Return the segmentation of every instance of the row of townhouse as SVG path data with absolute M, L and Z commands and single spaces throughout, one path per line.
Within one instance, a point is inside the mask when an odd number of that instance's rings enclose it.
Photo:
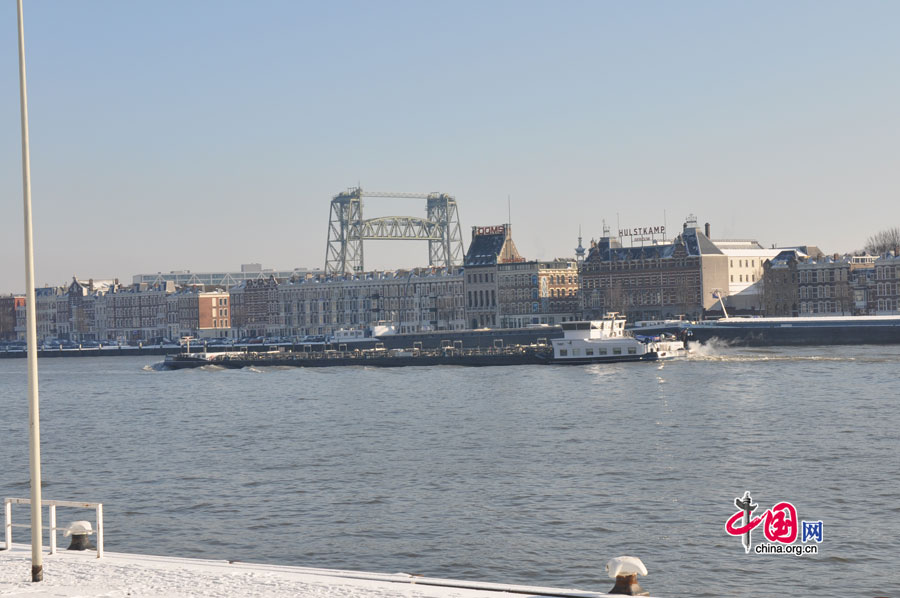
M 401 333 L 434 330 L 460 330 L 468 327 L 552 324 L 574 318 L 580 312 L 578 270 L 574 260 L 528 261 L 518 255 L 506 224 L 499 227 L 476 227 L 465 269 L 423 268 L 342 276 L 298 275 L 280 281 L 274 277 L 246 279 L 226 290 L 204 291 L 198 285 L 179 289 L 172 280 L 121 286 L 117 281 L 85 282 L 73 279 L 69 286 L 39 289 L 36 297 L 39 339 L 47 340 L 114 342 L 156 341 L 183 337 L 296 337 L 333 334 L 342 329 L 391 328 Z M 16 337 L 25 338 L 25 310 L 22 304 L 17 309 Z M 488 257 L 474 257 L 487 247 Z
M 141 284 L 122 286 L 116 281 L 80 281 L 74 278 L 68 286 L 38 288 L 35 292 L 37 335 L 39 341 L 47 343 L 58 341 L 114 343 L 133 342 L 160 342 L 164 339 L 176 339 L 183 336 L 214 337 L 230 336 L 231 323 L 228 293 L 222 290 L 206 291 L 196 287 L 178 289 L 170 282 L 153 285 Z M 25 298 L 20 298 L 14 309 L 16 339 L 24 340 L 26 331 Z
M 345 276 L 313 276 L 299 277 L 280 282 L 274 278 L 244 281 L 230 289 L 233 308 L 233 324 L 242 336 L 270 336 L 297 337 L 313 335 L 331 335 L 342 329 L 367 329 L 386 325 L 401 333 L 429 330 L 457 330 L 465 327 L 464 311 L 462 303 L 463 275 L 460 269 L 421 268 L 405 271 L 372 272 Z
M 528 260 L 520 255 L 512 239 L 510 224 L 493 226 L 473 227 L 472 238 L 464 263 L 465 320 L 468 328 L 499 327 L 519 327 L 544 324 L 552 325 L 577 318 L 581 313 L 577 260 L 560 258 L 548 261 Z
M 784 251 L 765 263 L 760 287 L 766 316 L 800 316 L 804 317 L 850 315 L 894 315 L 900 312 L 900 258 L 892 252 L 883 256 L 859 255 L 811 256 L 798 249 Z

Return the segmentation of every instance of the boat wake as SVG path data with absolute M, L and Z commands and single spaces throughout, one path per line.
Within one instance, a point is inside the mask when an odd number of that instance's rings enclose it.
M 706 355 L 692 355 L 688 358 L 693 361 L 720 362 L 728 362 L 732 363 L 745 362 L 854 362 L 858 360 L 852 357 L 805 355 L 763 355 L 741 354 L 719 355 L 708 354 Z
M 848 362 L 858 361 L 855 357 L 843 355 L 819 355 L 809 354 L 805 355 L 791 354 L 789 348 L 782 350 L 775 350 L 768 348 L 735 347 L 725 342 L 714 340 L 705 344 L 692 343 L 687 358 L 692 361 L 721 362 Z

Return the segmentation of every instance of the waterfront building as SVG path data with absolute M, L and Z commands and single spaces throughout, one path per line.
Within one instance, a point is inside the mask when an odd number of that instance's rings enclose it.
M 175 285 L 171 281 L 150 285 L 145 283 L 123 287 L 116 285 L 101 296 L 96 298 L 96 311 L 98 340 L 113 343 L 159 340 L 176 336 L 170 328 L 170 308 L 169 297 L 175 293 Z
M 278 281 L 273 275 L 267 278 L 249 279 L 231 287 L 229 291 L 231 298 L 231 321 L 235 336 L 242 337 L 275 336 L 279 334 L 280 329 L 278 316 L 280 311 L 279 304 Z
M 366 273 L 344 276 L 320 276 L 299 278 L 277 285 L 277 309 L 267 313 L 270 329 L 277 335 L 295 337 L 313 335 L 331 335 L 341 329 L 366 330 L 377 326 L 403 333 L 433 330 L 457 330 L 465 327 L 465 313 L 463 303 L 463 276 L 460 268 L 420 268 L 416 269 Z M 231 289 L 237 298 L 239 290 Z
M 783 250 L 774 258 L 764 263 L 764 274 L 760 285 L 764 315 L 774 317 L 802 316 L 803 317 L 875 314 L 874 278 L 876 269 L 874 256 L 823 256 L 819 250 L 814 258 L 798 248 Z
M 16 315 L 16 311 L 19 307 L 24 308 L 25 304 L 25 297 L 21 296 L 9 295 L 0 297 L 0 341 L 13 341 L 17 339 Z
M 849 257 L 832 256 L 815 260 L 809 259 L 799 261 L 796 266 L 798 287 L 799 316 L 822 316 L 851 315 L 855 312 L 854 297 L 851 285 L 851 263 Z
M 38 341 L 48 338 L 57 339 L 57 296 L 64 292 L 64 287 L 43 287 L 35 289 L 35 305 L 36 333 Z M 26 340 L 26 309 L 24 303 L 17 311 L 17 332 L 20 340 Z
M 864 255 L 851 257 L 850 280 L 854 303 L 854 314 L 864 315 L 877 313 L 876 274 L 875 264 L 878 258 L 875 256 Z
M 624 313 L 630 321 L 667 319 L 683 315 L 697 320 L 718 301 L 718 296 L 728 288 L 728 258 L 693 221 L 689 221 L 678 236 L 670 243 L 656 243 L 649 245 L 624 247 L 617 238 L 606 236 L 597 241 L 592 241 L 589 253 L 581 268 L 581 288 L 584 317 L 596 319 L 611 311 Z
M 198 288 L 185 288 L 166 297 L 167 311 L 169 318 L 168 336 L 175 340 L 188 336 L 200 339 L 233 338 L 231 322 L 231 303 L 229 293 L 224 290 L 205 291 Z M 170 319 L 174 314 L 174 322 Z
M 578 269 L 577 261 L 562 259 L 548 261 L 528 261 L 504 263 L 497 264 L 499 327 L 521 327 L 537 324 L 553 325 L 578 318 L 580 310 Z
M 499 265 L 522 263 L 526 260 L 520 256 L 511 237 L 511 227 L 508 223 L 502 225 L 473 227 L 471 242 L 464 260 L 465 275 L 464 279 L 465 307 L 465 319 L 471 329 L 500 326 L 499 283 Z
M 103 338 L 98 333 L 98 319 L 96 314 L 97 304 L 101 301 L 104 294 L 118 286 L 118 280 L 95 281 L 91 278 L 87 281 L 80 281 L 73 277 L 72 282 L 61 292 L 56 294 L 56 338 L 81 343 L 88 341 L 97 341 Z
M 874 272 L 874 305 L 875 313 L 881 315 L 890 315 L 900 313 L 900 255 L 896 255 L 893 251 L 878 258 L 873 262 Z
M 799 262 L 808 258 L 808 255 L 797 249 L 786 249 L 764 263 L 764 270 L 761 288 L 763 315 L 771 317 L 783 317 L 798 316 L 800 308 L 799 301 L 799 290 L 797 268 Z
M 723 252 L 728 258 L 728 287 L 726 297 L 726 304 L 730 314 L 753 314 L 762 312 L 762 300 L 760 292 L 760 283 L 763 273 L 763 265 L 766 260 L 774 258 L 781 250 L 764 248 L 758 241 L 750 239 L 725 239 L 721 240 L 713 240 L 713 244 Z

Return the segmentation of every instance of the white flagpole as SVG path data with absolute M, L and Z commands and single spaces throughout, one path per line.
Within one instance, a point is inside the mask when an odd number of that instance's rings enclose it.
M 36 329 L 36 315 L 33 249 L 29 145 L 23 16 L 22 0 L 17 0 L 18 28 L 22 145 L 24 222 L 26 274 L 26 323 L 29 411 L 29 452 L 31 483 L 31 523 L 32 557 L 32 582 L 38 582 L 43 580 L 42 551 L 42 512 L 39 409 L 38 396 L 38 375 Z

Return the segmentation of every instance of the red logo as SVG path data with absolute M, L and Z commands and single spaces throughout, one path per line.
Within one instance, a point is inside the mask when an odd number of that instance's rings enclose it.
M 737 525 L 745 515 L 746 511 L 738 511 L 727 521 L 726 526 L 727 533 L 734 536 L 743 536 L 763 523 L 763 529 L 766 539 L 772 542 L 777 542 L 788 544 L 795 542 L 798 534 L 798 522 L 796 509 L 792 503 L 783 501 L 770 508 L 758 517 L 754 517 L 742 525 Z

